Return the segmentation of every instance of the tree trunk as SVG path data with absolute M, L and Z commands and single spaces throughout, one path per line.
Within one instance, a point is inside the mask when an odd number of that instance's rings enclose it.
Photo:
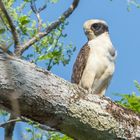
M 129 110 L 125 109 L 113 102 L 109 99 L 105 97 L 101 98 L 95 95 L 88 94 L 85 90 L 60 78 L 49 72 L 39 68 L 35 65 L 25 61 L 9 56 L 5 54 L 0 54 L 0 107 L 4 108 L 17 114 L 23 116 L 40 123 L 54 128 L 69 136 L 78 140 L 102 140 L 125 139 L 129 140 L 136 139 L 140 139 L 140 115 L 136 114 Z

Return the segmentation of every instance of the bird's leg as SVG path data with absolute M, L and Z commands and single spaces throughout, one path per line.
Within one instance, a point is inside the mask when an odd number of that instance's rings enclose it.
M 93 94 L 98 94 L 96 95 L 103 96 L 104 95 L 110 81 L 112 77 L 112 71 L 109 71 L 112 69 L 108 68 L 100 78 L 97 82 L 97 83 L 94 84 L 93 90 Z

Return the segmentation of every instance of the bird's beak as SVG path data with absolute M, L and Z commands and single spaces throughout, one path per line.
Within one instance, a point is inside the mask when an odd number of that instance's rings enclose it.
M 88 35 L 89 33 L 89 31 L 84 29 L 85 34 Z

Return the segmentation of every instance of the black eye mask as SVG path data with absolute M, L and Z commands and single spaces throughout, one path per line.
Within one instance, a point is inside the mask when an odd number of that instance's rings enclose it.
M 96 31 L 100 30 L 101 26 L 101 24 L 96 23 L 92 25 L 91 28 L 95 31 Z
M 100 35 L 105 32 L 108 32 L 108 28 L 105 24 L 101 23 L 94 23 L 93 25 L 92 23 L 91 29 L 94 33 L 96 36 Z

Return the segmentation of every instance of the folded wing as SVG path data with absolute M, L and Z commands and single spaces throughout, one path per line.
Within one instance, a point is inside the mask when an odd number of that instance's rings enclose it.
M 88 55 L 90 50 L 90 46 L 89 48 L 88 43 L 86 43 L 81 49 L 78 55 L 73 67 L 73 71 L 71 79 L 71 82 L 74 83 L 79 84 L 80 81 L 82 77 L 83 72 L 86 66 L 88 57 L 90 55 Z

